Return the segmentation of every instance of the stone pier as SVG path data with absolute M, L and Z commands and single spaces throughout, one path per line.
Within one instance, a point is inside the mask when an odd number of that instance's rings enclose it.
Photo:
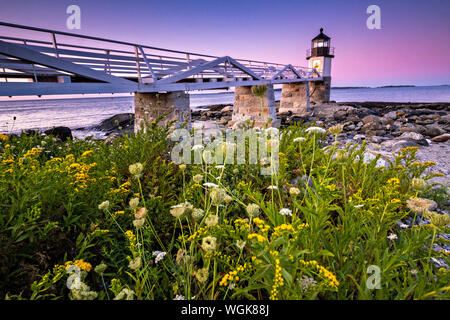
M 267 85 L 267 90 L 262 98 L 262 105 L 261 102 L 261 98 L 253 94 L 252 91 L 251 86 L 245 86 L 235 87 L 233 112 L 232 117 L 232 124 L 243 121 L 250 120 L 256 127 L 264 127 L 270 116 L 272 120 L 269 126 L 276 127 L 280 126 L 280 120 L 277 120 L 273 85 Z
M 307 111 L 307 90 L 305 81 L 299 83 L 287 83 L 282 85 L 282 89 L 279 112 L 281 113 L 290 111 L 294 113 L 302 113 Z M 330 98 L 330 93 L 331 77 L 324 77 L 322 81 L 311 81 L 309 84 L 310 102 L 313 109 L 313 104 L 321 104 L 329 102 Z
M 160 117 L 164 116 L 160 121 L 161 124 L 166 124 L 175 119 L 177 126 L 187 122 L 189 128 L 191 123 L 191 115 L 189 94 L 187 94 L 183 91 L 174 91 L 176 92 L 160 93 L 142 93 L 136 92 L 134 96 L 135 110 L 135 133 L 139 130 L 142 122 L 146 122 L 150 123 Z

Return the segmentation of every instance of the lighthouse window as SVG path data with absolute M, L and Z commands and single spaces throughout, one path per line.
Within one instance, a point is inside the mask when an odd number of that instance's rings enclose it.
M 323 47 L 323 42 L 319 42 L 318 45 L 319 47 Z
M 323 46 L 326 47 L 328 46 L 328 42 L 324 42 Z
M 318 43 L 316 42 L 314 42 L 314 47 L 315 49 L 318 45 Z

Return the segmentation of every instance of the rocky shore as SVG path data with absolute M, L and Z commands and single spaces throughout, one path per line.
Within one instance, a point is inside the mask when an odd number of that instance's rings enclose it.
M 332 102 L 327 104 L 313 105 L 310 112 L 292 113 L 293 112 L 277 113 L 283 127 L 296 122 L 311 123 L 328 128 L 335 125 L 342 125 L 344 129 L 337 139 L 345 143 L 366 141 L 370 152 L 376 154 L 380 153 L 384 159 L 392 158 L 392 154 L 405 147 L 419 147 L 417 154 L 420 161 L 433 161 L 437 163 L 431 170 L 444 174 L 444 177 L 433 178 L 434 181 L 446 184 L 450 182 L 448 176 L 450 172 L 450 161 L 447 155 L 450 151 L 450 103 L 416 103 L 356 102 L 338 103 Z M 192 121 L 194 126 L 225 128 L 230 123 L 234 106 L 227 104 L 222 104 L 195 110 L 192 110 Z M 132 133 L 134 126 L 134 113 L 125 113 L 116 115 L 103 121 L 93 129 L 101 134 L 109 141 L 120 135 Z M 62 136 L 67 137 L 70 133 L 66 127 L 56 128 L 55 134 L 61 131 Z M 277 101 L 277 110 L 280 105 Z
M 313 123 L 328 128 L 335 125 L 343 125 L 344 129 L 338 138 L 344 142 L 359 142 L 366 141 L 372 153 L 381 153 L 383 158 L 391 158 L 393 153 L 405 147 L 420 147 L 417 155 L 420 161 L 433 161 L 439 164 L 430 170 L 442 173 L 447 176 L 450 172 L 450 162 L 447 155 L 450 150 L 449 146 L 450 132 L 450 103 L 411 103 L 361 102 L 333 103 L 314 105 L 311 112 L 294 113 L 290 112 L 284 113 L 277 113 L 283 127 L 296 122 Z M 233 108 L 231 105 L 218 105 L 202 111 L 193 111 L 192 118 L 194 123 L 206 124 L 213 121 L 217 126 L 226 126 L 231 120 Z M 446 184 L 450 183 L 449 177 L 437 177 L 434 181 Z

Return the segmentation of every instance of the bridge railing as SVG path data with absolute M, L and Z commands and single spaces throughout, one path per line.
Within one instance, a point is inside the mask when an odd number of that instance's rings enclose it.
M 17 44 L 44 54 L 111 75 L 143 83 L 151 83 L 177 75 L 219 58 L 216 56 L 154 47 L 134 43 L 101 38 L 45 29 L 0 22 L 0 40 Z M 262 61 L 242 59 L 235 59 L 243 68 L 238 68 L 227 60 L 218 65 L 187 77 L 182 81 L 207 81 L 212 79 L 223 81 L 230 79 L 245 79 L 251 77 L 245 69 L 264 79 L 271 79 L 287 66 L 282 64 Z M 53 76 L 71 76 L 73 81 L 87 81 L 82 77 L 63 71 L 4 55 L 0 53 L 0 78 L 30 78 L 36 82 L 44 81 Z M 302 76 L 311 75 L 311 70 L 305 67 L 293 66 Z M 288 69 L 281 75 L 286 78 L 297 77 L 296 73 Z

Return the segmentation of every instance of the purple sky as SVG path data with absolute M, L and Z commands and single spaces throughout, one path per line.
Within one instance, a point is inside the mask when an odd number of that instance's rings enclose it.
M 310 45 L 310 40 L 317 35 L 320 27 L 324 27 L 326 34 L 331 37 L 336 56 L 332 65 L 333 86 L 373 86 L 393 84 L 437 85 L 450 83 L 450 0 L 391 0 L 385 1 L 345 0 L 299 1 L 275 0 L 227 0 L 180 1 L 166 0 L 90 1 L 40 0 L 0 0 L 0 21 L 8 22 L 133 42 L 154 46 L 217 55 L 293 64 L 306 66 L 305 51 Z M 75 3 L 81 7 L 81 30 L 66 30 L 66 7 Z M 366 26 L 366 9 L 371 3 L 381 7 L 381 30 L 369 30 Z

